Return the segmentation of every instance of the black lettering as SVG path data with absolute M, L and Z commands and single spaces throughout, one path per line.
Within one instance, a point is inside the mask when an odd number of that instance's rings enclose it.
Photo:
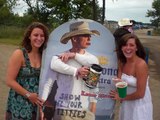
M 59 98 L 59 99 L 66 100 L 75 100 L 76 102 L 76 100 L 80 101 L 80 97 L 82 96 L 78 95 L 66 94 L 62 93 L 60 97 Z
M 81 116 L 81 118 L 85 118 L 86 116 L 86 111 L 81 112 L 84 114 Z
M 58 107 L 62 107 L 63 101 L 60 100 L 56 102 L 56 104 Z
M 69 96 L 69 100 L 73 100 L 74 98 L 72 94 L 70 95 Z
M 109 79 L 100 78 L 99 83 L 104 83 L 102 84 L 108 83 L 106 84 L 111 84 L 111 80 Z
M 117 75 L 118 70 L 117 69 L 109 68 L 103 68 L 102 73 L 102 75 L 108 75 L 113 76 Z
M 82 108 L 82 105 L 81 104 L 83 103 L 74 101 L 69 101 L 67 107 L 70 108 Z
M 75 102 L 76 100 L 80 101 L 80 97 L 82 97 L 80 95 L 76 96 L 78 95 L 75 95 Z
M 81 118 L 85 118 L 86 116 L 86 111 L 73 110 L 65 109 L 57 109 L 57 115 L 66 116 L 74 117 Z
M 82 103 L 80 102 L 78 102 L 78 108 L 82 108 Z
M 63 92 L 59 98 L 62 99 L 64 98 L 63 94 L 64 96 Z
M 76 117 L 76 114 L 77 110 L 70 110 L 70 115 L 68 116 L 72 117 Z

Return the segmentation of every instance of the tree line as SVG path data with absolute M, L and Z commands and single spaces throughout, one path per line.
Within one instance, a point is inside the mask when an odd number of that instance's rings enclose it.
M 59 25 L 72 19 L 83 18 L 92 19 L 101 23 L 103 23 L 105 16 L 104 18 L 105 4 L 105 0 L 103 0 L 103 5 L 101 8 L 99 5 L 98 0 L 0 0 L 0 25 L 11 25 L 15 24 L 18 26 L 26 26 L 29 24 L 33 21 L 39 21 L 53 28 L 58 26 Z M 152 4 L 152 10 L 148 10 L 146 14 L 147 17 L 151 17 L 151 24 L 157 27 L 160 26 L 160 0 L 154 0 Z M 13 11 L 16 6 L 18 6 L 20 1 L 21 1 L 25 2 L 28 7 L 23 16 L 19 16 L 19 15 L 14 13 Z
M 97 0 L 21 0 L 27 4 L 28 8 L 22 17 L 17 14 L 14 14 L 13 10 L 18 4 L 20 0 L 4 0 L 0 0 L 0 15 L 1 13 L 0 20 L 1 18 L 0 24 L 11 24 L 15 23 L 19 25 L 26 26 L 31 22 L 34 21 L 39 21 L 43 23 L 44 23 L 50 27 L 54 27 L 58 26 L 58 25 L 68 21 L 68 20 L 80 18 L 94 19 L 95 21 L 102 22 L 102 9 L 99 5 Z

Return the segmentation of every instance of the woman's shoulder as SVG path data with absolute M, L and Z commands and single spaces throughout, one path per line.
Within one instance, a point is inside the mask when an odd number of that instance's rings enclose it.
M 9 59 L 9 64 L 18 65 L 19 64 L 20 65 L 24 63 L 23 51 L 21 49 L 17 49 L 14 51 L 13 52 Z
M 140 58 L 138 58 L 136 62 L 137 65 L 147 65 L 146 61 L 144 59 Z
M 141 58 L 139 58 L 136 62 L 136 68 L 139 69 L 139 67 L 141 71 L 144 67 L 144 69 L 148 69 L 148 66 L 145 60 Z
M 23 57 L 23 53 L 22 49 L 16 49 L 15 52 L 14 50 L 11 56 L 11 57 L 15 57 L 19 58 Z

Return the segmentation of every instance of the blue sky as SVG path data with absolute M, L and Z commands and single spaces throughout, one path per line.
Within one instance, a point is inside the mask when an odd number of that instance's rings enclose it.
M 106 0 L 106 3 L 105 7 L 106 5 L 105 15 L 105 19 L 109 20 L 113 20 L 117 21 L 123 18 L 127 18 L 135 20 L 135 21 L 147 23 L 151 21 L 149 20 L 152 18 L 146 17 L 145 18 L 147 11 L 147 10 L 151 10 L 152 8 L 152 4 L 153 0 Z M 20 4 L 14 11 L 19 13 L 21 15 L 23 14 L 26 8 L 26 5 L 22 2 L 18 3 Z M 104 0 L 98 0 L 101 7 L 102 7 L 102 1 Z

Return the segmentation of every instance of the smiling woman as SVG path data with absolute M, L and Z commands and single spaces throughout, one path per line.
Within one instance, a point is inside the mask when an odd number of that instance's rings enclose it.
M 116 91 L 111 91 L 110 93 L 110 97 L 115 100 L 119 100 L 122 104 L 121 105 L 120 111 L 119 120 L 153 120 L 153 113 L 152 100 L 149 85 L 149 72 L 147 64 L 145 60 L 145 52 L 143 47 L 137 36 L 129 33 L 129 34 L 124 35 L 121 40 L 120 43 L 118 50 L 120 64 L 119 65 L 118 74 L 118 78 L 122 81 L 127 82 L 128 85 L 127 90 L 127 96 L 124 98 L 120 98 L 120 97 Z
M 46 26 L 41 23 L 37 22 L 33 22 L 27 29 L 22 42 L 22 48 L 20 49 L 16 49 L 11 56 L 8 63 L 6 78 L 6 83 L 11 89 L 10 88 L 7 104 L 6 116 L 6 120 L 16 119 L 20 119 L 35 120 L 36 118 L 37 110 L 37 106 L 41 107 L 43 103 L 43 101 L 39 98 L 38 93 L 39 78 L 41 62 L 42 52 L 45 47 L 48 40 L 48 30 Z

